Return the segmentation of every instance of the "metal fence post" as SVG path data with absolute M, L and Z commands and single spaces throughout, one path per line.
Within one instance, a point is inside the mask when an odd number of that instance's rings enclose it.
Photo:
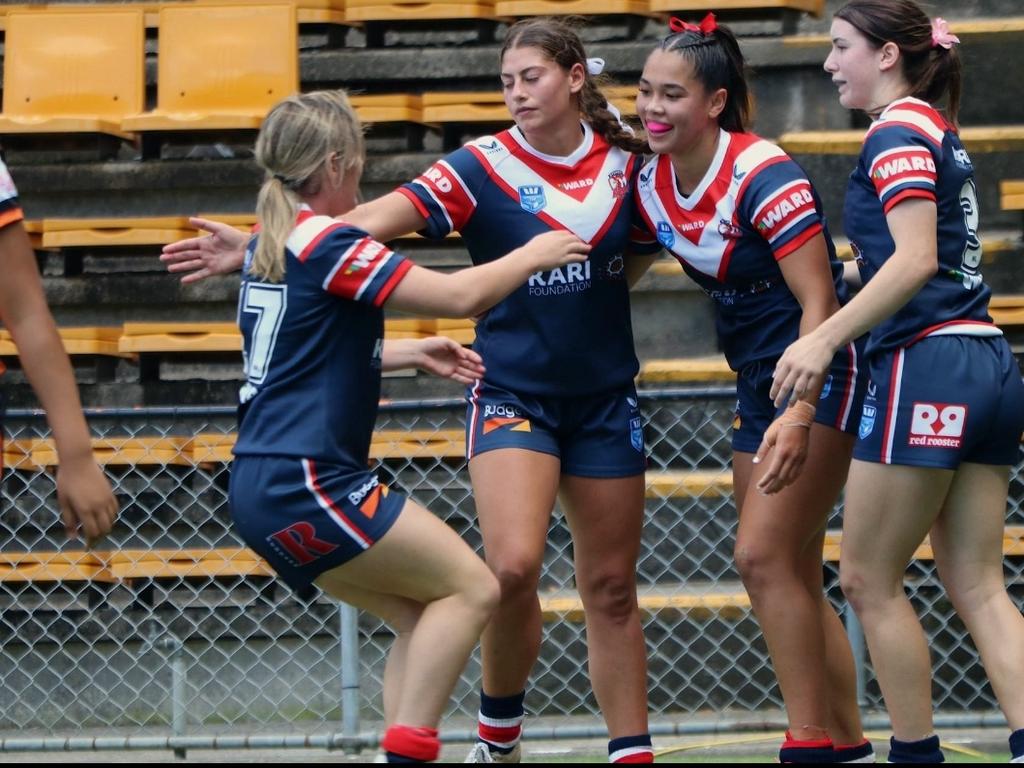
M 339 607 L 340 624 L 341 668 L 342 745 L 345 752 L 360 752 L 359 736 L 361 699 L 360 692 L 360 666 L 358 620 L 357 608 L 342 602 Z

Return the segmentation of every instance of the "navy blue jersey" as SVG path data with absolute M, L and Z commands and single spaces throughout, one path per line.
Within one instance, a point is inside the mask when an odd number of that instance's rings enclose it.
M 680 194 L 670 156 L 656 156 L 645 165 L 640 174 L 637 199 L 644 220 L 661 244 L 679 260 L 687 274 L 715 301 L 718 336 L 730 366 L 737 372 L 752 361 L 776 357 L 798 336 L 802 309 L 785 283 L 778 262 L 816 236 L 824 234 L 837 294 L 841 303 L 848 298 L 841 270 L 826 224 L 820 201 L 802 169 L 776 145 L 748 133 L 730 133 L 722 130 L 716 155 L 702 181 L 688 197 Z
M 324 461 L 365 469 L 380 393 L 381 356 L 384 332 L 382 305 L 413 264 L 368 236 L 364 231 L 304 208 L 299 214 L 297 224 L 287 240 L 285 276 L 281 283 L 269 283 L 248 273 L 256 242 L 251 241 L 245 260 L 237 319 L 242 332 L 246 384 L 241 388 L 239 437 L 234 450 L 236 455 L 277 455 Z
M 844 210 L 845 225 L 865 283 L 871 279 L 896 249 L 885 218 L 891 209 L 907 198 L 921 198 L 934 201 L 937 207 L 938 272 L 901 310 L 871 329 L 867 352 L 869 356 L 878 351 L 904 346 L 933 333 L 985 335 L 999 334 L 986 310 L 991 293 L 980 272 L 982 252 L 977 232 L 979 211 L 972 164 L 955 131 L 936 110 L 923 101 L 906 97 L 891 104 L 869 128 L 856 170 L 851 174 Z
M 529 281 L 489 311 L 477 326 L 475 347 L 487 367 L 487 380 L 512 391 L 553 396 L 596 393 L 620 387 L 637 375 L 638 363 L 634 352 L 624 260 L 631 253 L 655 253 L 660 246 L 634 222 L 633 190 L 639 158 L 610 146 L 584 123 L 584 142 L 570 157 L 551 157 L 531 148 L 517 128 L 473 141 L 434 164 L 422 176 L 400 188 L 428 221 L 423 233 L 435 239 L 459 230 L 475 265 L 503 256 L 541 233 L 563 228 L 594 246 L 586 262 L 534 274 Z

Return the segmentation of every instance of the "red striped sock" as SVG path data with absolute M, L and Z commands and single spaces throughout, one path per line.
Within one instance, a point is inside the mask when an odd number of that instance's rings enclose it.
M 422 762 L 430 762 L 437 759 L 440 753 L 440 743 L 437 730 L 428 728 L 403 725 L 393 725 L 387 729 L 381 743 L 382 748 L 388 753 Z

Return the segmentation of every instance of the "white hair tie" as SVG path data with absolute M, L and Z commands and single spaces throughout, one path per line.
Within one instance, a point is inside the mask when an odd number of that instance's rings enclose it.
M 588 58 L 586 61 L 588 74 L 595 76 L 602 74 L 605 67 L 605 60 L 601 58 Z

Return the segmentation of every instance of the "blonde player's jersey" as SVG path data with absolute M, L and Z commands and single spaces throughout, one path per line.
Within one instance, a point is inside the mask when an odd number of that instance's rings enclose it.
M 475 348 L 484 359 L 488 381 L 515 392 L 553 396 L 581 395 L 609 391 L 630 382 L 639 369 L 633 345 L 625 260 L 632 253 L 654 253 L 660 246 L 636 224 L 633 197 L 639 158 L 608 144 L 583 123 L 581 146 L 568 157 L 545 156 L 530 146 L 516 128 L 474 140 L 442 159 L 399 191 L 408 197 L 427 221 L 423 234 L 437 239 L 458 230 L 475 264 L 489 262 L 521 246 L 538 234 L 558 229 L 570 231 L 593 246 L 588 261 L 538 273 L 488 312 L 477 326 Z
M 798 337 L 801 307 L 784 282 L 778 263 L 816 236 L 824 234 L 830 266 L 839 302 L 846 302 L 847 292 L 817 194 L 802 169 L 781 148 L 752 134 L 721 131 L 717 153 L 703 179 L 688 196 L 680 193 L 670 157 L 663 155 L 651 159 L 640 172 L 637 199 L 643 219 L 660 243 L 676 257 L 690 277 L 716 302 L 716 319 L 719 339 L 731 368 L 739 370 L 752 361 L 776 357 Z
M 249 272 L 255 246 L 255 238 L 246 254 L 237 318 L 242 334 L 246 382 L 240 393 L 239 437 L 233 452 L 237 455 L 287 456 L 318 460 L 365 470 L 379 398 L 384 326 L 382 306 L 413 264 L 355 227 L 326 216 L 318 216 L 304 206 L 286 243 L 285 277 L 279 284 L 265 281 Z

